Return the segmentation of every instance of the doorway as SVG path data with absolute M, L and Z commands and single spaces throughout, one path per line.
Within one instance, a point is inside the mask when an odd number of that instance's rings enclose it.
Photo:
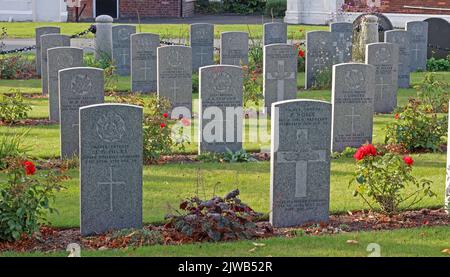
M 95 17 L 101 15 L 108 15 L 114 18 L 118 18 L 119 16 L 118 8 L 119 6 L 119 0 L 94 0 L 95 8 Z

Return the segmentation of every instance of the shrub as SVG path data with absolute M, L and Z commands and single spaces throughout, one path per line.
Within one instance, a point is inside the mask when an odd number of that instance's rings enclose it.
M 262 82 L 259 76 L 262 75 L 255 70 L 250 70 L 248 66 L 243 66 L 243 72 L 244 76 L 243 83 L 243 97 L 244 107 L 248 108 L 254 105 L 254 106 L 258 107 L 260 106 L 260 102 L 264 99 L 263 95 L 262 86 Z
M 223 155 L 223 159 L 225 162 L 232 163 L 238 163 L 251 162 L 258 161 L 255 159 L 243 149 L 242 149 L 238 151 L 234 152 L 229 149 L 227 149 L 227 150 Z
M 20 91 L 16 90 L 10 95 L 0 94 L 0 121 L 11 124 L 17 122 L 15 121 L 21 120 L 27 118 L 28 113 L 31 109 L 30 105 L 24 102 L 24 99 Z
M 326 69 L 323 69 L 315 76 L 313 84 L 312 89 L 318 90 L 323 89 L 327 89 L 331 87 L 332 79 L 332 71 L 328 68 L 324 68 Z
M 35 177 L 35 173 L 36 169 L 33 162 L 20 159 L 11 159 L 7 162 L 9 165 L 7 172 L 8 179 L 0 184 L 0 240 L 5 240 L 12 241 L 21 239 L 25 235 L 30 236 L 37 232 L 41 224 L 48 223 L 46 217 L 48 212 L 52 213 L 57 211 L 49 205 L 52 199 L 54 201 L 55 193 L 63 188 L 60 184 L 66 177 L 58 173 L 51 171 L 47 174 L 40 177 Z
M 450 55 L 446 58 L 448 59 L 437 59 L 433 57 L 427 60 L 427 71 L 435 72 L 440 71 L 450 71 Z
M 264 9 L 266 3 L 265 0 L 223 0 L 222 3 L 224 12 L 228 12 L 242 14 L 246 14 L 261 13 Z
M 104 74 L 105 82 L 104 86 L 106 91 L 112 92 L 117 90 L 118 76 L 116 73 L 117 68 L 111 58 L 106 54 L 100 54 L 100 58 L 96 59 L 92 53 L 91 53 L 84 56 L 84 62 L 87 67 L 92 67 L 99 68 L 104 70 Z
M 293 45 L 296 47 L 298 53 L 297 62 L 298 63 L 297 68 L 298 72 L 304 72 L 305 70 L 306 58 L 306 54 L 305 50 L 300 43 L 297 43 Z
M 265 10 L 265 15 L 273 17 L 284 17 L 287 9 L 287 0 L 268 0 L 266 1 Z
M 408 156 L 402 157 L 391 153 L 383 154 L 377 153 L 377 149 L 373 146 L 369 144 L 358 149 L 354 156 L 356 160 L 356 169 L 354 177 L 349 183 L 355 187 L 354 196 L 360 196 L 372 210 L 375 202 L 378 205 L 382 212 L 388 214 L 392 214 L 398 212 L 400 205 L 403 205 L 405 209 L 409 208 L 418 203 L 426 197 L 430 197 L 437 196 L 431 190 L 432 181 L 423 179 L 419 181 L 412 175 L 414 160 Z
M 30 150 L 29 146 L 26 146 L 23 141 L 28 131 L 27 132 L 15 134 L 4 134 L 0 139 L 0 171 L 8 167 L 8 163 L 7 163 L 10 158 L 16 158 L 23 157 L 26 153 L 26 152 Z
M 407 105 L 397 110 L 395 117 L 395 121 L 386 127 L 386 132 L 385 143 L 390 144 L 399 144 L 409 151 L 426 150 L 439 151 L 447 135 L 447 117 L 439 117 L 435 114 L 429 114 L 425 111 L 421 102 L 415 99 L 410 99 Z
M 14 53 L 10 54 L 0 55 L 0 79 L 28 79 L 32 78 L 36 76 L 34 56 L 20 53 Z M 8 38 L 7 29 L 4 27 L 2 27 L 0 33 L 0 51 L 4 50 L 5 45 L 2 41 Z
M 422 102 L 426 109 L 431 112 L 440 113 L 447 113 L 448 111 L 449 94 L 450 86 L 447 82 L 438 80 L 435 74 L 431 73 L 427 73 L 424 78 L 423 82 L 419 84 L 414 87 L 417 91 L 418 98 Z

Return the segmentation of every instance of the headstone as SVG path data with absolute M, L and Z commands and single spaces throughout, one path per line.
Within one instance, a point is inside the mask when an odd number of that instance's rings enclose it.
M 225 32 L 221 34 L 221 42 L 220 63 L 224 65 L 234 65 L 239 66 L 248 64 L 249 39 L 248 33 L 244 32 Z
M 265 23 L 263 26 L 263 36 L 264 46 L 272 44 L 286 44 L 287 42 L 287 25 L 286 23 L 276 22 L 272 22 L 270 23 Z
M 41 77 L 41 54 L 40 56 L 41 50 L 41 36 L 47 34 L 60 34 L 60 28 L 58 27 L 44 26 L 46 27 L 39 27 L 35 29 L 36 51 L 36 74 Z
M 376 43 L 383 40 L 383 38 L 380 39 L 380 35 L 379 31 L 380 27 L 378 17 L 374 15 L 367 14 L 362 16 L 353 23 L 353 39 L 352 56 L 352 60 L 356 62 L 365 62 L 365 51 L 366 45 L 372 43 Z
M 364 144 L 372 142 L 373 124 L 374 95 L 375 91 L 375 68 L 371 65 L 356 63 L 348 63 L 333 66 L 333 76 L 332 99 L 333 103 L 332 152 L 341 152 L 347 147 L 359 147 Z
M 96 59 L 112 59 L 112 35 L 113 17 L 106 15 L 101 15 L 95 18 L 96 23 L 95 46 L 95 55 Z
M 375 75 L 375 85 L 374 108 L 374 112 L 379 113 L 392 113 L 397 106 L 398 73 L 399 48 L 397 44 L 387 43 L 374 43 L 366 45 L 366 64 L 374 65 L 376 70 Z
M 448 143 L 447 146 L 447 157 L 446 180 L 445 199 L 445 209 L 448 215 L 449 214 L 450 216 L 450 143 Z M 448 129 L 448 133 L 450 136 L 450 121 L 449 124 Z M 450 110 L 449 113 L 450 115 Z
M 143 136 L 142 131 L 143 109 L 137 106 L 118 104 L 100 104 L 80 108 L 80 165 L 81 209 L 81 235 L 85 236 L 103 233 L 113 229 L 142 228 L 142 214 Z
M 427 57 L 429 58 L 433 57 L 437 59 L 446 59 L 450 52 L 450 24 L 447 20 L 440 18 L 429 18 L 424 21 L 428 23 L 428 46 Z
M 165 46 L 157 49 L 157 59 L 158 63 L 157 67 L 158 81 L 158 96 L 168 99 L 172 105 L 172 110 L 178 108 L 186 108 L 192 115 L 192 48 L 183 46 Z
M 228 150 L 235 152 L 242 149 L 242 145 L 243 103 L 243 73 L 241 68 L 237 66 L 223 65 L 209 66 L 200 68 L 199 114 L 199 153 L 208 152 L 222 153 Z
M 133 92 L 139 92 L 143 93 L 156 92 L 157 90 L 157 49 L 160 45 L 160 38 L 158 34 L 142 33 L 131 35 L 131 83 Z
M 398 77 L 398 84 L 399 88 L 409 88 L 410 84 L 410 38 L 408 32 L 403 30 L 393 30 L 385 32 L 385 42 L 393 43 L 399 45 L 399 56 Z
M 381 13 L 365 13 L 360 15 L 353 21 L 353 32 L 354 38 L 358 38 L 362 30 L 362 25 L 366 17 L 370 15 L 375 16 L 377 17 L 378 29 L 378 41 L 376 42 L 380 41 L 380 42 L 384 40 L 384 33 L 387 31 L 395 29 L 392 23 L 389 19 L 388 17 Z
M 428 29 L 428 23 L 421 21 L 411 21 L 406 23 L 406 29 L 409 34 L 410 40 L 411 51 L 410 62 L 410 71 L 413 72 L 420 70 L 426 70 L 427 58 Z
M 332 48 L 333 64 L 347 63 L 352 61 L 352 37 L 353 27 L 352 23 L 344 22 L 337 22 L 335 23 L 331 23 L 330 25 Z
M 41 82 L 43 94 L 48 94 L 48 84 L 49 80 L 48 75 L 48 61 L 47 50 L 51 48 L 58 47 L 65 47 L 63 46 L 70 47 L 70 37 L 65 35 L 53 34 L 41 35 L 41 54 L 40 52 L 41 58 Z
M 270 114 L 271 105 L 275 102 L 293 99 L 297 99 L 297 53 L 296 49 L 293 45 L 285 44 L 272 44 L 264 47 L 264 67 L 263 90 L 265 107 Z
M 308 223 L 320 223 L 328 221 L 329 217 L 330 193 L 330 152 L 331 130 L 331 104 L 326 102 L 309 100 L 290 100 L 274 103 L 272 107 L 272 121 L 271 168 L 270 219 L 271 224 L 275 227 L 285 227 L 298 226 Z
M 312 31 L 306 33 L 306 61 L 305 88 L 308 89 L 312 88 L 315 84 L 317 79 L 320 74 L 326 74 L 328 71 L 331 75 L 332 58 L 332 53 L 331 32 L 323 31 Z
M 117 68 L 117 74 L 124 76 L 129 76 L 131 69 L 131 35 L 136 33 L 136 27 L 129 25 L 118 25 L 112 27 L 112 47 L 113 59 Z
M 102 104 L 104 101 L 104 74 L 102 69 L 83 67 L 77 67 L 59 70 L 59 89 L 60 123 L 61 156 L 66 159 L 75 155 L 79 155 L 79 108 L 86 106 L 97 104 Z
M 83 49 L 79 48 L 71 47 L 58 47 L 54 48 L 50 48 L 47 53 L 48 57 L 48 81 L 49 103 L 49 117 L 50 121 L 58 122 L 60 121 L 59 98 L 58 75 L 59 70 L 67 68 L 83 66 Z
M 199 23 L 195 24 L 190 24 L 190 45 L 192 48 L 192 55 L 193 59 L 192 64 L 194 73 L 198 73 L 199 68 L 204 66 L 213 65 L 214 63 L 214 25 L 206 23 Z

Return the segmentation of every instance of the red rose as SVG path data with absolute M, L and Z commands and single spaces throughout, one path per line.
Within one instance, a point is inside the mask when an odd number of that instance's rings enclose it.
M 399 118 L 399 114 L 397 112 L 394 117 L 397 121 Z
M 23 161 L 23 165 L 25 170 L 26 175 L 32 175 L 36 172 L 36 168 L 33 162 L 29 161 L 25 161 L 24 163 Z
M 357 151 L 354 156 L 355 159 L 359 161 L 360 160 L 364 159 L 364 157 L 369 156 L 376 156 L 377 154 L 377 150 L 374 146 L 370 144 L 366 144 L 366 145 L 361 146 Z
M 299 55 L 302 59 L 303 58 L 305 57 L 305 53 L 301 48 L 299 51 Z
M 369 144 L 368 144 L 364 146 L 365 148 L 366 154 L 372 156 L 376 156 L 377 154 L 377 150 L 373 145 Z
M 164 113 L 163 116 L 164 118 L 168 118 L 168 113 Z
M 362 160 L 365 156 L 365 152 L 360 148 L 361 149 L 358 149 L 354 155 L 354 158 L 358 161 Z
M 161 123 L 160 126 L 161 128 L 165 128 L 166 126 L 166 124 L 165 123 Z
M 406 157 L 403 157 L 404 162 L 408 165 L 411 166 L 415 163 L 414 162 L 413 158 L 409 156 L 404 156 Z

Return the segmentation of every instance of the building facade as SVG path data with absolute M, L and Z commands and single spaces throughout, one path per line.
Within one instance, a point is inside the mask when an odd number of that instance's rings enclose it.
M 64 0 L 0 0 L 0 21 L 34 21 L 38 22 L 42 21 L 51 22 L 62 22 L 67 21 L 68 14 L 67 11 L 66 4 Z

